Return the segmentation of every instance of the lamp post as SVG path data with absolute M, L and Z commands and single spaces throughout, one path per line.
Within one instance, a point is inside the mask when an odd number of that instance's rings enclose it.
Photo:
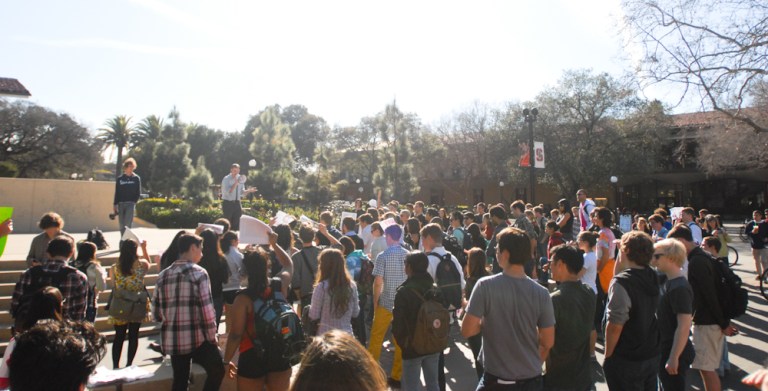
M 610 178 L 610 182 L 611 182 L 614 188 L 615 206 L 617 211 L 620 213 L 620 202 L 619 198 L 618 185 L 617 186 L 618 181 L 618 177 L 616 176 L 611 176 Z
M 527 108 L 523 110 L 524 117 L 529 129 L 529 155 L 530 177 L 530 203 L 535 205 L 535 157 L 534 148 L 533 125 L 537 118 L 538 112 L 538 108 L 528 109 Z
M 500 192 L 500 203 L 504 203 L 503 196 L 503 192 L 504 182 L 502 181 L 499 182 Z

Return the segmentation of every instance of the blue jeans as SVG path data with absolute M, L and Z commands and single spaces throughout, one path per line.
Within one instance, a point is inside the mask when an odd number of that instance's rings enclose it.
M 439 390 L 437 369 L 438 370 L 439 353 L 432 354 L 410 359 L 404 359 L 401 380 L 401 391 L 420 390 L 420 374 L 423 371 L 427 391 L 435 391 Z
M 543 390 L 543 378 L 539 376 L 533 378 L 514 381 L 509 381 L 501 379 L 494 375 L 485 372 L 479 382 L 476 391 L 539 391 Z
M 120 202 L 118 205 L 118 216 L 119 228 L 122 236 L 125 230 L 125 227 L 132 228 L 132 224 L 135 212 L 136 203 L 130 202 Z

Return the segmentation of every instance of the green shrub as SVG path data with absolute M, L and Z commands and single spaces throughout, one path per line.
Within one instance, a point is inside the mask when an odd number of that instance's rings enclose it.
M 136 212 L 138 217 L 154 224 L 159 228 L 195 228 L 198 223 L 211 223 L 222 216 L 220 200 L 210 207 L 196 207 L 189 201 L 178 199 L 151 198 L 140 201 L 137 205 Z M 243 213 L 254 217 L 268 223 L 270 219 L 280 209 L 298 219 L 302 214 L 316 221 L 320 218 L 318 208 L 308 209 L 298 206 L 287 205 L 283 206 L 279 204 L 259 199 L 252 201 L 243 201 Z

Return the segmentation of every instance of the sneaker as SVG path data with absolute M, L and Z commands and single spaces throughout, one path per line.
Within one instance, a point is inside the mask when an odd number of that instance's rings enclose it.
M 401 382 L 400 380 L 396 380 L 392 378 L 388 378 L 387 381 L 388 386 L 392 389 L 397 389 L 401 388 Z

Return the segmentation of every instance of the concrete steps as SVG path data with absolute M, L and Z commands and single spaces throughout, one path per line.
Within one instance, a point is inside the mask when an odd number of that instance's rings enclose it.
M 0 264 L 0 307 L 0 355 L 4 351 L 11 337 L 11 328 L 14 322 L 10 313 L 13 291 L 21 275 L 27 267 L 26 260 L 2 260 Z M 97 317 L 95 323 L 96 329 L 111 341 L 114 337 L 114 326 L 108 323 L 108 314 L 105 308 L 110 296 L 112 283 L 112 279 L 107 277 L 107 289 L 98 295 L 98 304 Z M 157 263 L 153 263 L 144 280 L 150 296 L 153 294 L 159 271 Z M 103 267 L 107 270 L 118 261 L 118 254 L 113 251 L 103 252 L 99 259 Z M 144 336 L 158 333 L 160 329 L 160 323 L 151 322 L 142 324 L 139 335 Z

